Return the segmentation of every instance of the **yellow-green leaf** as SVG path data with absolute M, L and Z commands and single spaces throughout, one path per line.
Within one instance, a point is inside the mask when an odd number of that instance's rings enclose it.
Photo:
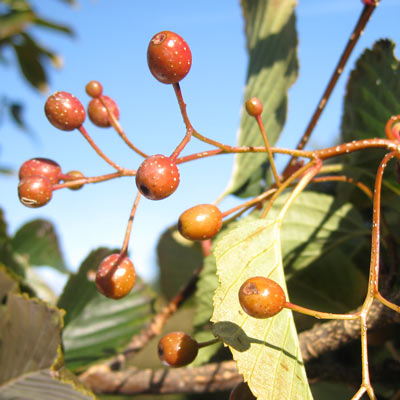
M 249 316 L 242 310 L 238 300 L 238 292 L 241 285 L 245 280 L 253 276 L 265 276 L 278 282 L 286 292 L 286 287 L 282 263 L 280 233 L 283 215 L 279 215 L 275 220 L 257 220 L 241 226 L 228 234 L 219 242 L 215 250 L 217 269 L 220 284 L 214 295 L 214 312 L 212 318 L 214 333 L 221 338 L 230 349 L 237 364 L 239 371 L 257 399 L 312 399 L 312 396 L 301 357 L 296 329 L 291 311 L 284 309 L 274 317 L 267 319 L 256 319 Z

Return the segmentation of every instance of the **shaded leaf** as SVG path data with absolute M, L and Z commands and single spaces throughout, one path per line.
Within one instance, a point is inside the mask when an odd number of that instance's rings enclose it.
M 23 119 L 24 106 L 20 103 L 14 103 L 16 102 L 9 104 L 9 109 L 12 120 L 16 123 L 19 128 L 25 131 L 27 131 L 28 127 Z
M 337 249 L 327 254 L 317 261 L 313 263 L 306 269 L 295 274 L 288 280 L 287 284 L 291 302 L 308 308 L 326 312 L 339 313 L 346 313 L 360 306 L 365 298 L 368 282 L 367 277 L 346 254 Z M 303 330 L 310 327 L 315 323 L 315 319 L 310 317 L 305 317 L 301 314 L 295 314 L 297 330 Z
M 160 269 L 160 279 L 162 292 L 165 297 L 169 300 L 176 295 L 179 290 L 186 284 L 193 274 L 193 272 L 203 265 L 203 256 L 200 243 L 191 241 L 184 238 L 179 232 L 175 226 L 167 229 L 161 236 L 157 245 L 158 264 Z
M 352 251 L 369 242 L 370 230 L 366 227 L 363 219 L 359 212 L 350 204 L 342 204 L 336 201 L 335 196 L 315 192 L 305 191 L 300 194 L 285 215 L 282 230 L 282 247 L 283 261 L 286 277 L 290 279 L 290 275 L 306 267 L 319 258 L 338 248 L 342 248 L 350 256 Z M 276 201 L 269 214 L 269 218 L 275 218 L 289 195 L 283 193 Z
M 278 138 L 286 119 L 287 105 L 287 91 L 296 79 L 298 72 L 297 49 L 297 37 L 294 10 L 296 4 L 295 0 L 274 1 L 270 0 L 242 0 L 242 6 L 245 19 L 245 29 L 249 59 L 246 88 L 244 98 L 246 100 L 254 96 L 259 98 L 263 102 L 264 110 L 262 116 L 269 141 L 273 145 Z M 231 193 L 240 194 L 241 197 L 248 197 L 256 194 L 257 186 L 254 176 L 266 178 L 265 171 L 266 154 L 255 154 L 238 154 L 235 158 L 232 177 L 225 194 Z M 254 118 L 249 116 L 246 112 L 242 112 L 238 143 L 240 145 L 256 146 L 264 144 L 256 122 Z
M 32 40 L 26 40 L 26 36 L 24 40 L 17 44 L 15 42 L 12 46 L 15 52 L 18 59 L 19 66 L 22 73 L 28 82 L 33 86 L 40 91 L 44 91 L 47 86 L 47 76 L 44 67 L 43 67 L 41 58 L 43 54 L 39 52 L 37 46 L 34 45 Z
M 18 283 L 9 273 L 4 266 L 0 265 L 0 303 L 2 303 L 4 299 L 5 296 L 9 293 L 18 291 Z M 0 339 L 1 341 L 1 336 Z
M 95 272 L 99 264 L 103 259 L 114 251 L 105 248 L 101 248 L 90 253 L 80 267 L 79 271 L 69 279 L 59 300 L 58 306 L 66 310 L 65 325 L 63 336 L 66 363 L 69 368 L 74 369 L 80 368 L 98 360 L 108 358 L 124 348 L 134 334 L 138 333 L 152 317 L 154 313 L 152 305 L 154 296 L 146 285 L 138 278 L 132 292 L 124 298 L 117 300 L 108 299 L 98 292 L 94 280 Z
M 3 215 L 3 211 L 4 210 L 0 209 L 0 264 L 3 264 L 6 268 L 10 270 L 14 273 L 20 276 L 25 276 L 25 270 L 24 266 L 17 257 L 12 247 L 11 240 L 7 233 L 7 225 Z
M 0 397 L 5 400 L 12 400 L 17 398 L 23 400 L 48 400 L 52 399 L 73 400 L 77 399 L 82 400 L 95 399 L 94 395 L 77 382 L 63 366 L 61 351 L 62 312 L 56 308 L 49 307 L 45 303 L 14 293 L 8 292 L 7 305 L 0 309 Z M 0 280 L 3 275 L 0 270 Z
M 386 137 L 384 129 L 389 117 L 399 114 L 400 106 L 400 62 L 394 55 L 395 45 L 391 40 L 377 40 L 372 49 L 365 50 L 358 60 L 347 84 L 341 128 L 342 140 L 346 142 L 377 137 Z M 354 154 L 344 158 L 345 162 L 352 167 L 358 167 L 353 177 L 362 181 L 372 188 L 378 165 L 384 154 L 384 150 L 370 149 Z M 345 200 L 351 197 L 356 202 L 362 204 L 359 200 L 361 195 L 350 186 L 341 184 L 338 188 L 338 195 Z M 389 169 L 385 176 L 385 181 L 397 186 L 394 173 Z M 384 192 L 384 200 L 388 195 L 390 199 L 393 194 Z
M 281 254 L 280 241 L 281 217 L 274 220 L 260 220 L 250 222 L 228 233 L 218 244 L 215 251 L 218 275 L 220 284 L 214 295 L 214 312 L 212 318 L 214 333 L 222 338 L 230 348 L 239 370 L 255 396 L 260 399 L 308 399 L 312 398 L 300 352 L 297 334 L 291 311 L 284 309 L 274 317 L 266 319 L 254 319 L 243 312 L 238 300 L 238 292 L 241 285 L 248 278 L 254 276 L 266 276 L 276 281 L 284 288 L 286 287 Z
M 54 268 L 61 272 L 65 273 L 69 272 L 65 264 L 63 256 L 61 251 L 58 237 L 54 227 L 48 220 L 38 219 L 27 223 L 19 228 L 12 240 L 12 244 L 13 250 L 23 256 L 26 260 L 28 264 L 38 266 L 49 266 Z

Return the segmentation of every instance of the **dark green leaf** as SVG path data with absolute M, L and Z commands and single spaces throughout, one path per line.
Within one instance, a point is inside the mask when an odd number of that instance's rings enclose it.
M 65 327 L 63 334 L 66 362 L 69 368 L 75 369 L 84 367 L 91 363 L 111 356 L 122 350 L 126 346 L 133 335 L 138 333 L 153 316 L 153 302 L 154 298 L 148 287 L 138 278 L 134 288 L 130 294 L 120 300 L 112 300 L 105 297 L 98 292 L 94 280 L 95 273 L 99 264 L 105 257 L 113 252 L 109 249 L 101 248 L 91 253 L 82 264 L 77 274 L 72 275 L 65 288 L 59 300 L 58 306 L 66 310 Z
M 173 226 L 165 231 L 161 236 L 158 243 L 157 248 L 158 263 L 160 268 L 160 277 L 162 292 L 167 299 L 171 299 L 187 282 L 193 274 L 194 271 L 203 265 L 203 256 L 200 244 L 183 238 L 175 226 Z
M 262 116 L 270 144 L 274 144 L 278 138 L 286 119 L 287 105 L 287 91 L 297 78 L 298 71 L 297 50 L 297 37 L 294 10 L 296 4 L 295 0 L 274 1 L 270 0 L 242 0 L 248 51 L 250 56 L 247 77 L 247 83 L 245 91 L 245 101 L 252 97 L 257 97 L 262 101 L 264 108 Z M 241 197 L 248 197 L 254 193 L 254 178 L 250 184 L 246 183 L 253 175 L 260 176 L 260 171 L 267 160 L 266 154 L 239 154 L 235 159 L 232 178 L 225 193 L 235 193 L 240 190 Z M 238 145 L 263 146 L 264 144 L 256 122 L 254 118 L 243 112 L 240 128 Z M 245 189 L 246 185 L 251 189 L 248 193 Z M 266 179 L 265 173 L 262 179 Z
M 13 47 L 17 56 L 20 69 L 22 73 L 28 82 L 40 91 L 44 91 L 47 86 L 47 78 L 46 73 L 41 60 L 42 53 L 39 52 L 36 46 L 32 44 L 33 43 L 24 39 L 21 43 L 17 44 L 13 44 Z
M 367 49 L 358 60 L 347 84 L 343 116 L 341 126 L 341 133 L 343 141 L 347 142 L 377 137 L 385 137 L 385 126 L 390 116 L 399 114 L 400 106 L 400 62 L 396 58 L 394 53 L 395 45 L 391 40 L 380 40 L 374 44 L 373 49 Z M 385 152 L 373 149 L 369 151 L 364 150 L 359 153 L 346 157 L 345 162 L 352 167 L 357 167 L 356 173 L 351 176 L 362 181 L 373 189 L 374 179 L 379 163 Z M 341 199 L 346 200 L 351 196 L 352 200 L 360 203 L 360 194 L 352 186 L 341 184 L 338 188 L 338 193 Z M 385 175 L 385 181 L 396 185 L 394 174 L 390 169 Z M 391 198 L 393 193 L 386 191 L 383 198 Z
M 19 399 L 24 400 L 49 400 L 53 399 L 68 400 L 87 400 L 96 398 L 93 394 L 75 382 L 69 373 L 63 367 L 61 352 L 62 313 L 59 309 L 50 307 L 43 302 L 13 293 L 8 293 L 7 303 L 0 311 L 0 397 L 5 400 Z
M 28 128 L 24 120 L 23 121 L 23 116 L 24 106 L 20 103 L 14 103 L 16 102 L 9 104 L 9 110 L 13 121 L 17 124 L 19 128 L 26 131 Z
M 21 255 L 27 260 L 28 264 L 38 266 L 49 266 L 54 268 L 61 272 L 65 273 L 69 272 L 65 264 L 56 232 L 54 227 L 48 220 L 37 219 L 23 225 L 16 233 L 12 241 L 13 250 Z

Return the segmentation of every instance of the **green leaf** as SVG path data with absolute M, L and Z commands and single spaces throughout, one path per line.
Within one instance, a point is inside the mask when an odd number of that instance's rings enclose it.
M 71 35 L 73 35 L 73 32 L 70 27 L 47 20 L 39 17 L 36 17 L 33 22 L 37 25 L 42 27 L 49 28 L 49 29 L 64 33 Z
M 4 40 L 20 33 L 24 31 L 34 21 L 35 15 L 32 11 L 28 10 L 24 10 L 22 11 L 14 11 L 0 16 L 0 41 Z
M 229 346 L 239 370 L 255 396 L 260 399 L 312 399 L 299 347 L 298 338 L 291 311 L 285 308 L 274 317 L 267 319 L 255 319 L 244 313 L 238 301 L 238 292 L 241 285 L 248 278 L 254 276 L 263 276 L 271 278 L 286 288 L 281 255 L 280 234 L 282 221 L 280 217 L 274 220 L 263 219 L 247 223 L 232 231 L 219 242 L 215 251 L 218 275 L 220 284 L 214 295 L 214 312 L 212 318 L 215 334 L 223 339 L 224 343 Z
M 245 100 L 255 96 L 262 101 L 264 110 L 262 116 L 269 142 L 272 146 L 278 138 L 286 119 L 287 107 L 287 91 L 295 81 L 298 73 L 297 46 L 297 38 L 294 9 L 296 4 L 296 0 L 284 0 L 280 1 L 266 0 L 242 0 L 242 4 L 245 21 L 245 28 L 249 58 L 247 77 L 247 83 L 244 96 Z M 252 177 L 261 176 L 266 179 L 265 171 L 266 154 L 240 154 L 236 156 L 233 169 L 233 174 L 225 193 L 238 193 L 242 197 L 247 197 L 256 194 L 257 184 Z M 255 119 L 249 116 L 246 112 L 242 112 L 238 143 L 239 145 L 254 146 L 263 146 L 264 144 Z
M 312 264 L 307 268 L 293 275 L 287 284 L 291 302 L 308 308 L 326 312 L 339 313 L 346 313 L 360 306 L 365 298 L 368 282 L 367 277 L 345 253 L 338 249 L 336 249 Z M 310 326 L 316 322 L 314 318 L 305 318 L 300 314 L 296 314 L 296 327 L 301 330 L 312 327 Z
M 340 204 L 333 196 L 321 193 L 306 191 L 300 194 L 287 212 L 283 221 L 282 236 L 282 246 L 283 262 L 287 279 L 294 273 L 306 267 L 335 249 L 340 248 L 350 256 L 352 251 L 369 242 L 370 230 L 366 227 L 361 214 L 350 204 Z M 282 194 L 276 201 L 268 216 L 273 219 L 277 216 L 288 196 L 287 194 Z
M 386 137 L 384 128 L 389 118 L 393 115 L 399 114 L 400 106 L 400 62 L 394 55 L 395 45 L 391 40 L 378 40 L 371 49 L 365 50 L 358 60 L 355 68 L 351 74 L 347 85 L 341 129 L 342 140 L 347 142 L 377 137 Z M 361 180 L 371 188 L 373 188 L 375 175 L 378 165 L 384 154 L 384 150 L 373 149 L 353 154 L 343 159 L 352 168 L 358 168 L 352 175 L 355 179 Z M 338 188 L 338 193 L 341 199 L 347 200 L 351 196 L 351 200 L 361 204 L 359 191 L 348 185 L 340 184 Z M 398 187 L 393 171 L 389 168 L 384 178 L 386 183 L 391 183 Z M 392 198 L 393 194 L 391 190 L 383 193 L 383 199 Z
M 18 283 L 10 274 L 6 269 L 4 266 L 0 265 L 0 303 L 3 303 L 4 298 L 8 293 L 17 292 L 18 290 Z M 0 339 L 1 341 L 1 336 Z
M 349 141 L 357 139 L 363 139 L 375 137 L 385 137 L 384 127 L 391 116 L 398 114 L 400 107 L 400 64 L 394 55 L 395 44 L 389 40 L 380 40 L 374 44 L 373 48 L 365 50 L 358 60 L 355 67 L 350 76 L 347 86 L 342 123 L 341 128 L 343 141 Z
M 22 73 L 28 82 L 39 91 L 45 91 L 47 88 L 47 77 L 46 72 L 42 63 L 42 58 L 43 54 L 38 50 L 38 46 L 35 45 L 33 40 L 27 40 L 28 35 L 23 35 L 24 39 L 19 44 L 14 43 L 12 46 L 15 52 L 18 59 L 19 66 Z
M 165 297 L 169 300 L 174 297 L 177 293 L 187 282 L 192 276 L 194 271 L 203 265 L 203 256 L 200 244 L 186 239 L 181 235 L 175 225 L 166 230 L 161 236 L 157 245 L 158 264 L 160 269 L 160 279 L 162 292 Z
M 56 308 L 50 307 L 45 303 L 19 294 L 8 292 L 6 305 L 0 309 L 0 397 L 5 400 L 19 399 L 24 400 L 48 400 L 52 399 L 73 400 L 86 400 L 95 398 L 94 394 L 83 388 L 69 372 L 64 369 L 61 353 L 61 346 L 62 312 Z M 0 282 L 3 276 L 0 270 Z
M 90 253 L 81 266 L 77 274 L 71 276 L 58 302 L 58 306 L 66 310 L 65 325 L 63 337 L 66 364 L 71 369 L 82 368 L 93 362 L 110 357 L 125 347 L 133 335 L 139 332 L 152 317 L 154 313 L 152 305 L 154 301 L 154 296 L 146 285 L 137 277 L 135 286 L 130 294 L 119 300 L 108 299 L 98 292 L 94 280 L 95 272 L 99 264 L 103 259 L 114 251 L 105 248 L 101 248 Z
M 49 266 L 54 268 L 61 272 L 66 273 L 70 272 L 66 267 L 60 247 L 59 240 L 54 227 L 48 220 L 38 219 L 25 224 L 20 228 L 18 230 L 12 240 L 12 245 L 14 252 L 18 253 L 25 258 L 28 264 L 38 266 Z
M 20 261 L 16 255 L 12 247 L 11 240 L 7 233 L 7 225 L 3 215 L 3 211 L 4 210 L 0 209 L 0 264 L 2 264 L 8 269 L 19 276 L 25 276 L 25 270 L 24 265 Z

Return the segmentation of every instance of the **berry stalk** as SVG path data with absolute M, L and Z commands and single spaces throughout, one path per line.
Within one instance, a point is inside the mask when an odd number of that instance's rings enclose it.
M 104 154 L 92 139 L 82 124 L 78 129 L 91 146 L 102 159 L 118 171 L 123 171 L 124 169 L 115 163 L 108 157 Z
M 98 98 L 107 111 L 109 118 L 111 124 L 115 130 L 126 144 L 129 147 L 138 154 L 145 158 L 149 156 L 148 155 L 135 146 L 128 138 L 118 120 L 107 104 L 102 96 Z

